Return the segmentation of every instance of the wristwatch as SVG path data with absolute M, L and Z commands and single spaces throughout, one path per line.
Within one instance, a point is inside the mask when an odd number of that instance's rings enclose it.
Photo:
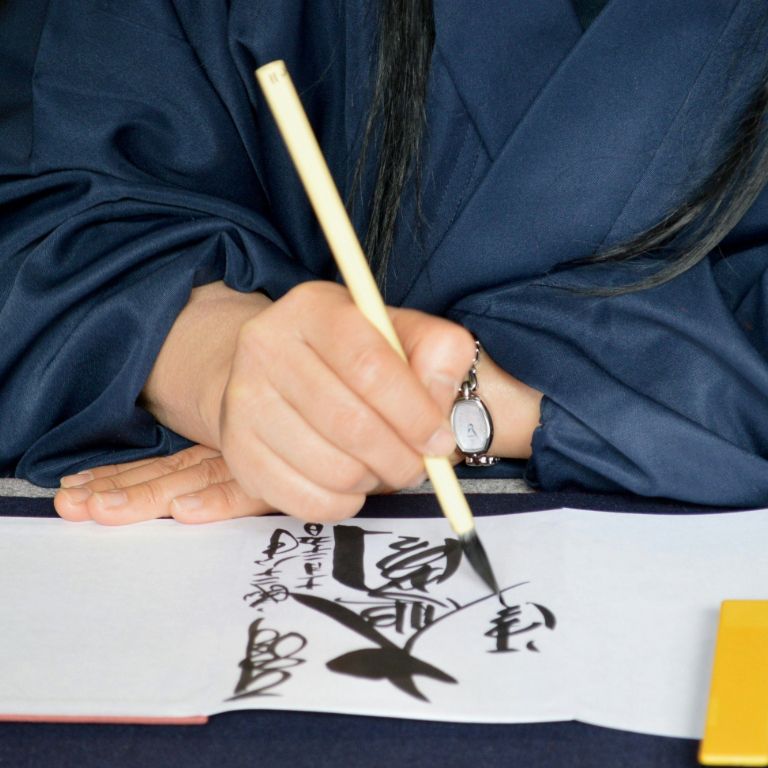
M 461 386 L 451 412 L 451 425 L 458 449 L 463 454 L 466 465 L 476 467 L 491 466 L 499 462 L 501 458 L 487 454 L 493 438 L 493 422 L 489 411 L 482 399 L 478 395 L 477 368 L 481 349 L 479 341 L 475 338 L 475 356 L 466 379 Z

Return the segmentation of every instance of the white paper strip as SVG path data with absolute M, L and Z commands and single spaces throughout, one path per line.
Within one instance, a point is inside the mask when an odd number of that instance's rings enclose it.
M 0 712 L 7 714 L 91 716 L 187 716 L 244 708 L 294 709 L 478 722 L 516 722 L 573 719 L 629 730 L 683 737 L 701 737 L 719 606 L 722 599 L 764 599 L 768 590 L 768 513 L 761 511 L 707 515 L 671 516 L 561 510 L 479 518 L 478 529 L 504 591 L 503 603 L 489 594 L 461 556 L 444 519 L 357 519 L 340 526 L 313 526 L 277 516 L 189 528 L 165 520 L 120 529 L 36 519 L 0 519 Z

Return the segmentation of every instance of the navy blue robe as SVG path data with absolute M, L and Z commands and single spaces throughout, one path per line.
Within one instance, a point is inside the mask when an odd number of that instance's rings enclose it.
M 436 42 L 428 93 L 423 202 L 427 227 L 417 243 L 411 228 L 413 201 L 408 197 L 386 284 L 388 302 L 446 316 L 471 327 L 503 368 L 546 394 L 527 476 L 544 489 L 576 485 L 722 505 L 768 505 L 768 315 L 763 311 L 768 261 L 768 196 L 764 193 L 717 253 L 663 287 L 613 298 L 593 298 L 563 288 L 582 278 L 556 268 L 647 228 L 688 195 L 719 161 L 731 125 L 762 76 L 768 51 L 765 0 L 612 0 L 585 32 L 569 0 L 435 0 Z M 342 192 L 348 194 L 368 102 L 375 15 L 367 2 L 328 0 L 7 0 L 0 12 L 0 471 L 52 486 L 64 472 L 178 450 L 188 444 L 137 406 L 137 399 L 165 336 L 194 286 L 220 279 L 239 291 L 263 291 L 275 299 L 304 279 L 336 279 L 336 271 L 251 72 L 271 59 L 286 58 Z M 589 279 L 609 286 L 634 278 L 619 267 L 600 270 Z M 369 173 L 353 208 L 360 229 L 371 184 Z

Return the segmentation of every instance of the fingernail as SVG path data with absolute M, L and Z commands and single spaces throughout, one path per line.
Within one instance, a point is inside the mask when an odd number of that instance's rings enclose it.
M 203 501 L 200 496 L 189 494 L 173 499 L 172 506 L 176 507 L 179 511 L 186 512 L 200 509 L 203 505 Z
M 95 501 L 103 509 L 120 507 L 126 504 L 128 500 L 127 495 L 124 491 L 118 490 L 106 491 L 94 494 Z
M 63 488 L 80 486 L 94 479 L 94 474 L 90 471 L 83 471 L 76 474 L 62 477 L 60 481 L 60 484 Z
M 65 489 L 63 492 L 64 498 L 68 501 L 74 504 L 83 504 L 92 494 L 91 489 L 74 487 L 74 488 Z
M 427 444 L 426 451 L 428 455 L 435 456 L 446 456 L 452 453 L 455 447 L 455 441 L 452 431 L 444 426 L 438 429 L 432 436 Z
M 415 488 L 421 485 L 426 481 L 428 476 L 426 472 L 423 472 L 416 478 L 414 480 L 409 486 L 410 487 Z

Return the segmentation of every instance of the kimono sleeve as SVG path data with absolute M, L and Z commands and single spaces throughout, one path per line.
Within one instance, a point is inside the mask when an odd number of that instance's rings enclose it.
M 60 475 L 98 464 L 128 461 L 179 449 L 187 443 L 137 406 L 138 397 L 166 335 L 194 286 L 221 279 L 239 290 L 261 290 L 275 298 L 310 275 L 294 257 L 269 219 L 267 199 L 258 178 L 258 140 L 244 135 L 250 107 L 244 94 L 222 92 L 178 30 L 170 4 L 151 4 L 144 20 L 133 3 L 132 18 L 120 18 L 110 2 L 50 3 L 6 3 L 0 37 L 3 77 L 0 81 L 0 435 L 0 474 L 21 476 L 41 485 L 55 485 Z
M 765 194 L 760 209 L 753 211 L 749 233 L 722 258 L 706 260 L 674 280 L 658 288 L 606 298 L 575 292 L 573 286 L 625 284 L 634 275 L 619 267 L 605 269 L 585 279 L 572 271 L 555 279 L 531 280 L 468 297 L 455 306 L 452 316 L 474 330 L 492 355 L 504 368 L 544 393 L 540 426 L 534 433 L 527 477 L 535 485 L 550 491 L 572 486 L 604 491 L 626 491 L 702 504 L 729 506 L 759 506 L 768 504 L 768 324 L 765 311 L 768 281 L 768 207 Z

